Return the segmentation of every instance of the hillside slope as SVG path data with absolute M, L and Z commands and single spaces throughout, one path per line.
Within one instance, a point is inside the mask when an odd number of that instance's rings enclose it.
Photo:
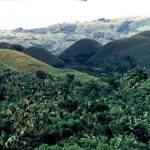
M 87 73 L 82 73 L 74 70 L 68 69 L 59 69 L 52 67 L 51 66 L 46 64 L 23 53 L 15 51 L 3 49 L 0 49 L 0 64 L 3 64 L 20 71 L 34 72 L 40 70 L 41 70 L 49 74 L 50 74 L 55 77 L 59 77 L 66 76 L 66 74 L 73 74 L 75 75 L 77 79 L 82 79 L 82 81 L 85 81 L 93 79 L 96 80 L 98 79 L 96 77 L 92 77 L 86 74 Z
M 82 64 L 84 63 L 99 50 L 102 48 L 102 45 L 96 41 L 95 40 L 87 39 L 82 39 L 76 42 L 72 45 L 59 55 L 59 57 L 63 60 L 67 62 L 78 63 L 82 63 Z
M 57 66 L 61 66 L 65 63 L 63 61 L 56 56 L 53 55 L 45 49 L 40 47 L 30 47 L 26 49 L 23 51 L 23 52 L 28 55 L 41 61 L 46 63 L 47 64 L 48 64 L 52 66 L 59 67 Z
M 0 42 L 0 49 L 10 49 L 15 50 L 21 52 L 25 50 L 26 48 L 23 46 L 19 44 L 12 44 L 5 42 Z
M 131 37 L 113 41 L 107 44 L 99 51 L 92 57 L 87 62 L 95 66 L 102 67 L 107 66 L 112 66 L 112 68 L 114 68 L 120 65 L 123 65 L 128 67 L 129 68 L 133 66 L 131 65 L 138 65 L 142 67 L 146 67 L 150 72 L 150 35 L 149 37 L 150 33 L 149 31 L 145 32 L 144 32 Z

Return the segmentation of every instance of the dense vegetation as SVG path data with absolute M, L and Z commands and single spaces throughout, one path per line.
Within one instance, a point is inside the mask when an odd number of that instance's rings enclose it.
M 67 49 L 58 57 L 51 54 L 45 49 L 38 47 L 34 47 L 26 48 L 20 45 L 3 42 L 0 43 L 0 64 L 5 64 L 0 66 L 0 99 L 1 103 L 0 108 L 0 149 L 4 149 L 12 150 L 16 149 L 20 150 L 24 149 L 29 150 L 107 150 L 150 150 L 150 78 L 147 72 L 149 73 L 149 61 L 150 55 L 149 51 L 150 43 L 150 32 L 144 32 L 129 38 L 113 41 L 103 46 L 94 40 L 88 39 L 83 39 L 75 43 Z M 50 65 L 56 66 L 62 68 L 72 68 L 80 71 L 68 69 L 60 69 L 51 67 Z M 138 66 L 145 67 L 145 70 L 137 67 Z
M 1 65 L 0 68 L 0 98 L 1 102 L 0 109 L 0 149 L 7 149 L 48 150 L 134 150 L 149 150 L 150 144 L 150 79 L 143 69 L 135 68 L 122 75 L 117 73 L 114 74 L 108 77 L 100 77 L 98 81 L 91 80 L 84 82 L 81 80 L 76 79 L 76 76 L 72 74 L 68 74 L 60 78 L 54 78 L 43 71 L 36 71 L 35 73 L 31 73 L 16 71 L 5 66 Z

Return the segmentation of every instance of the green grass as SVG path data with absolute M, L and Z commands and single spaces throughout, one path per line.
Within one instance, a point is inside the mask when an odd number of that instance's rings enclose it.
M 43 62 L 44 62 L 49 65 L 54 66 L 61 66 L 63 65 L 63 61 L 56 56 L 53 55 L 45 49 L 40 47 L 30 47 L 26 49 L 23 51 L 23 52 L 28 55 Z
M 116 57 L 115 57 L 118 61 L 122 61 L 123 57 L 125 56 L 129 56 L 132 58 L 133 58 L 137 65 L 141 66 L 142 67 L 146 67 L 149 73 L 150 69 L 150 36 L 150 32 L 144 32 L 139 34 L 138 34 L 129 38 L 125 38 L 118 40 L 113 41 L 103 46 L 103 48 L 99 51 L 92 57 L 88 60 L 89 63 L 94 65 L 97 66 L 102 67 L 104 64 L 105 61 L 109 59 L 114 58 L 114 56 L 118 56 Z
M 34 72 L 38 70 L 41 70 L 45 72 L 50 74 L 55 77 L 62 77 L 69 73 L 74 74 L 75 74 L 76 78 L 84 82 L 85 81 L 92 80 L 90 79 L 97 80 L 97 78 L 95 77 L 89 76 L 88 74 L 79 72 L 74 70 L 66 69 L 58 69 L 50 66 L 29 56 L 23 53 L 12 50 L 4 49 L 0 49 L 0 64 L 2 64 L 7 65 L 7 66 L 20 71 L 30 72 Z
M 91 39 L 82 39 L 78 41 L 73 44 L 69 47 L 62 53 L 59 56 L 61 59 L 67 62 L 71 62 L 84 63 L 99 50 L 101 49 L 102 45 L 96 41 Z

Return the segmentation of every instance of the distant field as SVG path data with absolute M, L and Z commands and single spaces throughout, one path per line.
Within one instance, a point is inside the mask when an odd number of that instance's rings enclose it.
M 40 46 L 46 49 L 52 53 L 58 55 L 75 42 L 81 39 L 86 38 L 94 39 L 102 44 L 105 44 L 116 39 L 119 39 L 124 37 L 128 37 L 135 34 L 140 33 L 140 32 L 150 30 L 150 18 L 132 17 L 128 18 L 113 19 L 113 20 L 101 18 L 100 19 L 89 22 L 80 23 L 78 22 L 72 24 L 66 23 L 61 24 L 57 24 L 42 28 L 32 29 L 26 29 L 19 28 L 12 30 L 0 30 L 0 42 L 7 42 L 16 44 L 20 44 L 26 47 L 35 46 Z

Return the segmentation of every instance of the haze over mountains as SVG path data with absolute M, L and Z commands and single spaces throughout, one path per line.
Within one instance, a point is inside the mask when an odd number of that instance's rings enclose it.
M 73 24 L 63 23 L 65 24 L 58 24 L 43 28 L 25 30 L 21 28 L 19 28 L 12 30 L 8 31 L 0 30 L 0 42 L 3 42 L 2 41 L 11 43 L 20 44 L 26 47 L 33 46 L 40 46 L 47 49 L 52 53 L 57 55 L 64 51 L 67 48 L 72 44 L 77 41 L 84 38 L 88 38 L 93 39 L 101 43 L 101 44 L 105 44 L 115 39 L 119 39 L 124 37 L 128 37 L 135 34 L 140 33 L 140 32 L 150 30 L 150 18 L 136 17 L 129 17 L 131 18 L 127 18 L 115 19 L 111 20 L 103 18 L 100 18 L 97 20 L 90 22 L 81 23 L 77 22 Z

